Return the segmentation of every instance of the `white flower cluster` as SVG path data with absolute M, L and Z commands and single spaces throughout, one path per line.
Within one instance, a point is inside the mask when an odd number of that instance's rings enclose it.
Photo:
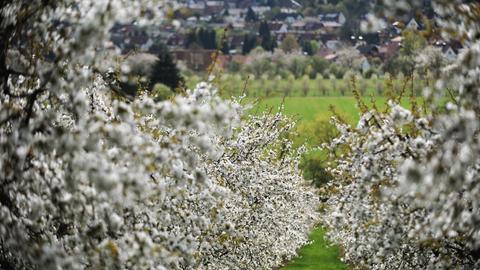
M 148 8 L 151 1 L 24 1 L 18 0 L 0 4 L 0 142 L 0 269 L 264 269 L 278 266 L 306 242 L 308 233 L 316 221 L 317 200 L 310 188 L 305 186 L 298 168 L 299 153 L 295 153 L 283 136 L 293 125 L 280 115 L 253 117 L 244 116 L 240 103 L 221 100 L 210 85 L 201 84 L 191 91 L 170 101 L 155 103 L 147 94 L 132 102 L 124 101 L 111 91 L 112 79 L 104 75 L 114 60 L 115 51 L 106 53 L 105 39 L 113 22 L 144 14 L 155 16 L 157 8 Z
M 457 61 L 446 69 L 437 85 L 437 91 L 446 91 L 440 87 L 453 84 L 458 94 L 443 112 L 434 114 L 429 113 L 422 118 L 394 103 L 390 103 L 390 112 L 386 114 L 375 111 L 369 112 L 362 116 L 357 130 L 351 130 L 348 126 L 337 123 L 341 134 L 329 147 L 333 154 L 342 154 L 330 170 L 338 179 L 326 189 L 330 197 L 326 203 L 325 221 L 330 229 L 330 238 L 345 248 L 345 259 L 360 269 L 480 269 L 480 142 L 478 138 L 480 123 L 480 44 L 479 3 L 474 1 L 433 1 L 437 11 L 442 17 L 443 26 L 453 31 L 446 31 L 445 38 L 455 34 L 462 37 L 466 48 Z

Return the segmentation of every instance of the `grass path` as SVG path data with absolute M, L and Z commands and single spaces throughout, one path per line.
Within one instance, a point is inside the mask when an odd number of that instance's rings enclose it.
M 287 264 L 282 270 L 344 270 L 348 269 L 346 265 L 339 260 L 339 251 L 338 247 L 330 246 L 324 238 L 324 229 L 318 228 L 311 232 L 310 239 L 314 242 L 303 247 L 299 252 L 299 256 Z

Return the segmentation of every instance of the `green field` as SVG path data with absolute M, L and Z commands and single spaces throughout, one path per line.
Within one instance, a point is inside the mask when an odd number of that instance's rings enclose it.
M 294 118 L 301 123 L 306 123 L 311 122 L 319 117 L 328 118 L 333 114 L 329 111 L 330 105 L 334 107 L 336 112 L 346 120 L 349 124 L 355 124 L 358 122 L 360 115 L 356 100 L 353 96 L 333 96 L 331 97 L 295 97 L 279 98 L 281 97 L 265 98 L 259 99 L 252 111 L 252 113 L 256 114 L 273 109 L 273 112 L 278 111 L 282 102 L 284 106 L 283 111 L 286 115 Z M 375 98 L 375 105 L 380 109 L 384 109 L 386 106 L 386 97 Z M 363 100 L 367 106 L 372 107 L 372 102 L 368 99 Z M 402 105 L 407 106 L 408 104 L 408 100 L 402 100 Z
M 329 117 L 333 114 L 329 111 L 330 106 L 334 106 L 336 111 L 348 118 L 349 121 L 356 122 L 359 118 L 358 110 L 355 99 L 350 96 L 348 97 L 290 97 L 285 99 L 277 97 L 273 98 L 261 99 L 252 111 L 255 114 L 265 111 L 269 111 L 272 107 L 273 111 L 277 111 L 282 103 L 284 104 L 283 112 L 287 115 L 292 117 L 302 123 L 314 121 L 317 117 L 322 116 Z
M 301 249 L 297 258 L 289 262 L 282 270 L 346 270 L 347 266 L 339 260 L 339 249 L 334 246 L 330 246 L 328 242 L 324 238 L 325 231 L 319 228 L 312 231 L 310 236 L 311 244 L 305 246 Z

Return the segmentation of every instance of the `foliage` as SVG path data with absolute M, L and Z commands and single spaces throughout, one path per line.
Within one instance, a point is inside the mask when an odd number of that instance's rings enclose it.
M 251 34 L 245 34 L 244 37 L 242 48 L 242 54 L 245 55 L 249 53 L 256 47 L 257 41 L 256 36 Z
M 462 37 L 465 50 L 456 62 L 445 69 L 434 86 L 426 89 L 426 98 L 432 100 L 430 107 L 421 110 L 415 101 L 409 109 L 398 105 L 398 96 L 392 95 L 388 110 L 369 109 L 359 101 L 359 106 L 363 114 L 355 130 L 336 120 L 337 129 L 342 134 L 327 146 L 335 160 L 330 171 L 336 178 L 326 190 L 329 197 L 323 217 L 330 230 L 330 239 L 344 247 L 344 259 L 361 269 L 478 269 L 480 265 L 480 210 L 478 199 L 480 195 L 478 168 L 479 164 L 479 99 L 480 79 L 478 66 L 480 53 L 479 36 L 480 28 L 478 17 L 479 3 L 472 1 L 439 1 L 433 1 L 440 24 L 444 27 L 443 36 L 448 39 Z M 451 101 L 443 108 L 438 109 L 438 91 L 450 91 Z M 392 9 L 409 7 L 419 1 L 384 1 L 392 5 Z M 415 100 L 414 87 L 408 87 L 410 100 Z M 457 91 L 453 92 L 447 88 L 451 83 Z M 341 155 L 337 155 L 339 149 L 345 149 Z
M 171 91 L 179 87 L 184 84 L 184 80 L 181 76 L 179 71 L 174 62 L 172 56 L 165 45 L 157 57 L 158 59 L 153 66 L 150 76 L 150 85 L 152 86 L 157 83 L 161 83 L 170 87 Z
M 262 21 L 259 26 L 259 35 L 261 39 L 261 45 L 264 50 L 273 52 L 277 45 L 275 37 L 272 36 L 268 25 L 267 21 Z
M 336 54 L 337 56 L 335 62 L 336 64 L 344 69 L 351 71 L 356 71 L 360 70 L 361 66 L 362 58 L 359 51 L 355 49 L 341 49 L 343 50 L 339 50 Z
M 255 22 L 259 19 L 258 18 L 256 14 L 250 6 L 247 10 L 247 12 L 245 16 L 245 21 L 248 22 Z
M 217 42 L 216 38 L 217 35 L 214 29 L 201 27 L 195 27 L 188 32 L 187 35 L 185 42 L 185 47 L 187 48 L 191 48 L 197 46 L 199 46 L 204 49 L 214 50 L 217 49 Z
M 170 89 L 168 86 L 161 84 L 155 84 L 153 88 L 152 93 L 151 95 L 156 102 L 161 101 L 167 100 L 173 97 L 175 95 L 174 94 Z
M 394 74 L 401 72 L 405 74 L 412 74 L 415 69 L 415 63 L 416 55 L 423 50 L 426 46 L 426 41 L 417 31 L 413 30 L 407 30 L 402 33 L 403 40 L 401 50 L 392 58 L 387 61 L 384 66 L 384 71 Z
M 108 31 L 115 21 L 130 21 L 135 17 L 140 24 L 148 23 L 147 13 L 154 20 L 162 20 L 162 15 L 150 10 L 159 10 L 153 1 L 8 1 L 1 4 L 0 47 L 0 269 L 265 269 L 279 266 L 283 261 L 295 255 L 297 249 L 308 240 L 308 232 L 315 223 L 317 199 L 312 190 L 304 184 L 298 166 L 301 151 L 291 151 L 291 142 L 283 138 L 295 124 L 279 114 L 243 117 L 243 108 L 238 102 L 222 100 L 206 82 L 168 101 L 156 102 L 145 93 L 132 101 L 119 97 L 112 88 L 122 75 L 111 72 L 116 67 L 116 51 L 107 50 Z M 128 64 L 121 63 L 121 70 L 130 70 Z
M 282 42 L 280 46 L 281 49 L 286 53 L 291 53 L 298 50 L 300 47 L 297 41 L 296 37 L 290 34 L 287 34 L 287 35 Z

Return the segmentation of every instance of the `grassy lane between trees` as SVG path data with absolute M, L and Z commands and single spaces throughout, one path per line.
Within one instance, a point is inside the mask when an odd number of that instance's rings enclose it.
M 285 114 L 299 120 L 297 131 L 299 136 L 294 139 L 296 146 L 305 143 L 310 146 L 315 146 L 319 136 L 315 130 L 312 131 L 308 126 L 314 125 L 318 124 L 318 120 L 328 120 L 332 115 L 330 108 L 331 106 L 335 107 L 335 111 L 340 115 L 348 122 L 354 125 L 359 119 L 359 111 L 354 97 L 350 96 L 338 97 L 288 97 L 284 99 L 277 97 L 260 99 L 251 112 L 255 114 L 271 110 L 275 112 L 283 102 L 284 106 L 283 110 Z M 312 231 L 310 238 L 312 243 L 303 247 L 299 252 L 299 256 L 288 263 L 282 270 L 339 270 L 348 269 L 346 265 L 340 260 L 340 251 L 338 247 L 330 245 L 325 238 L 325 232 L 322 228 L 318 228 Z M 376 106 L 383 109 L 386 105 L 384 96 L 376 99 Z M 313 154 L 316 155 L 322 155 L 321 151 Z M 371 106 L 371 102 L 366 100 L 367 105 Z
M 345 117 L 348 122 L 353 122 L 358 120 L 358 111 L 354 97 L 289 97 L 284 100 L 281 98 L 269 98 L 259 101 L 251 111 L 256 114 L 272 109 L 276 111 L 283 101 L 284 103 L 284 113 L 289 116 L 296 118 L 299 122 L 299 126 L 306 125 L 314 123 L 317 118 L 329 118 L 332 114 L 329 109 L 332 104 L 340 114 Z M 346 270 L 347 266 L 340 260 L 340 252 L 338 247 L 330 245 L 325 238 L 325 231 L 321 228 L 317 228 L 311 232 L 310 238 L 311 243 L 305 246 L 299 250 L 298 257 L 287 263 L 285 267 L 280 269 L 284 270 Z M 299 144 L 315 141 L 315 138 L 311 138 L 313 134 L 306 132 L 301 132 L 300 128 L 298 136 L 295 141 Z
M 345 270 L 348 268 L 344 263 L 340 261 L 339 256 L 340 252 L 338 247 L 330 245 L 325 239 L 325 231 L 320 228 L 316 228 L 310 235 L 311 244 L 304 246 L 299 252 L 299 256 L 287 264 L 282 270 Z

